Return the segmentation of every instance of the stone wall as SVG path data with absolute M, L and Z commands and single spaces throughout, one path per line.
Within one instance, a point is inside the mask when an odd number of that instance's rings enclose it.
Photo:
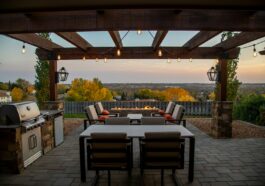
M 50 151 L 50 150 L 54 148 L 54 132 L 53 119 L 46 119 L 46 120 L 45 124 L 41 126 L 42 145 L 43 149 L 43 153 L 45 154 Z
M 21 129 L 20 127 L 18 128 L 7 128 L 9 129 L 0 128 L 0 172 L 5 173 L 20 173 L 24 170 L 23 163 L 22 153 L 21 134 Z
M 212 114 L 211 131 L 211 135 L 216 138 L 231 138 L 232 136 L 232 115 L 233 103 L 231 102 L 213 102 L 212 107 Z

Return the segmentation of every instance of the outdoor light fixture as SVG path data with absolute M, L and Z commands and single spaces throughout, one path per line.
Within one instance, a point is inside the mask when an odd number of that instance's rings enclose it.
M 167 60 L 167 63 L 171 63 L 171 61 L 169 57 Z
M 253 46 L 253 57 L 256 57 L 257 55 L 256 48 L 255 47 L 255 43 Z
M 107 62 L 107 58 L 105 56 L 104 61 L 106 64 Z
M 60 54 L 57 55 L 57 60 L 60 60 L 61 58 Z
M 163 54 L 161 49 L 159 49 L 158 51 L 158 55 L 160 58 Z
M 63 66 L 57 73 L 56 71 L 56 83 L 58 83 L 60 81 L 66 81 L 68 77 L 69 74 Z
M 212 67 L 208 70 L 207 75 L 209 80 L 212 81 L 219 81 L 220 77 L 220 73 L 218 69 L 218 64 L 216 68 L 214 67 Z
M 143 32 L 141 30 L 137 30 L 137 34 L 139 35 Z
M 95 60 L 97 63 L 99 61 L 97 57 Z
M 25 54 L 26 53 L 25 44 L 24 42 L 22 48 L 22 53 Z
M 178 57 L 177 62 L 181 62 L 181 59 L 179 58 Z
M 190 57 L 189 62 L 192 62 L 192 58 L 191 59 Z
M 86 57 L 84 55 L 82 59 L 83 59 L 84 62 L 86 59 Z
M 117 55 L 117 56 L 121 56 L 121 52 L 120 49 L 117 49 L 117 53 L 116 51 Z

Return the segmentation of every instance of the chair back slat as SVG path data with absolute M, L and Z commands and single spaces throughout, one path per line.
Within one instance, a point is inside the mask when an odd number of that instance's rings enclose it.
M 171 101 L 170 101 L 167 106 L 165 112 L 165 113 L 170 114 L 172 113 L 175 106 L 175 103 Z
M 97 114 L 100 114 L 98 115 L 102 114 L 103 110 L 104 110 L 103 106 L 101 102 L 97 102 L 96 104 L 95 102 L 95 106 Z

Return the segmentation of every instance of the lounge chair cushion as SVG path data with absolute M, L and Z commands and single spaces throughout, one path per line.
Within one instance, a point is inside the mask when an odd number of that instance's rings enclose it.
M 165 111 L 160 109 L 159 111 L 158 109 L 158 113 L 161 115 L 164 115 L 165 113 Z
M 108 118 L 110 117 L 108 116 L 100 116 L 98 120 L 100 121 L 104 121 Z
M 175 119 L 169 114 L 164 114 L 164 117 L 166 121 L 171 121 Z
M 104 115 L 109 115 L 111 113 L 109 111 L 104 109 L 101 114 Z

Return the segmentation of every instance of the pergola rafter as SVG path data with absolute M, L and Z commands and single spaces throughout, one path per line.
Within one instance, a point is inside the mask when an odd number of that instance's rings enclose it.
M 75 32 L 57 32 L 56 34 L 58 35 L 72 44 L 77 47 L 84 51 L 85 51 L 90 47 L 91 47 L 93 46 L 89 43 L 82 37 L 77 33 Z
M 61 48 L 63 47 L 47 39 L 41 37 L 36 34 L 8 34 L 7 36 L 20 41 L 27 43 L 42 49 L 46 50 L 51 51 L 55 48 Z
M 163 30 L 165 31 L 157 31 L 153 41 L 152 46 L 154 49 L 155 50 L 157 50 L 160 46 L 162 42 L 166 36 L 168 32 L 168 30 Z
M 242 32 L 232 38 L 229 39 L 215 45 L 214 47 L 220 47 L 224 49 L 226 51 L 236 47 L 247 43 L 258 39 L 264 37 L 265 37 L 265 32 Z
M 120 35 L 118 31 L 108 31 L 115 45 L 118 49 L 121 49 L 123 46 L 122 41 Z
M 183 45 L 183 47 L 188 47 L 189 50 L 191 50 L 198 47 L 202 44 L 214 37 L 220 33 L 220 31 L 201 31 L 198 33 Z

